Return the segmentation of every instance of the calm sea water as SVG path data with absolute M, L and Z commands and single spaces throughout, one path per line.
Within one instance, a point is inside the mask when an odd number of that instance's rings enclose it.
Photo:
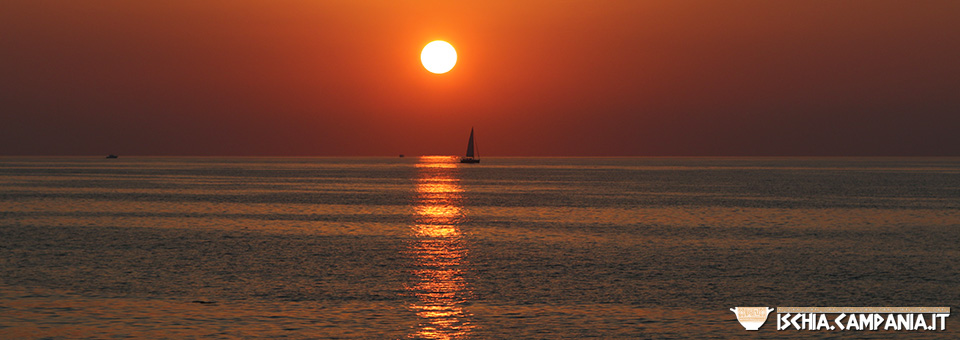
M 728 308 L 746 306 L 960 306 L 960 160 L 956 159 L 485 158 L 481 164 L 463 166 L 451 158 L 123 158 L 118 159 L 72 158 L 0 158 L 0 338 L 218 337 L 229 338 L 392 338 L 455 339 L 524 338 L 771 337 L 956 337 L 960 332 L 956 314 L 948 319 L 947 332 L 843 332 L 775 331 L 773 315 L 759 332 L 745 332 Z

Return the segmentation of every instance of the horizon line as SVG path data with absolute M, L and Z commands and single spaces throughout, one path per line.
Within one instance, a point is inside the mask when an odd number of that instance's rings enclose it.
M 485 156 L 482 158 L 960 158 L 960 155 L 562 155 L 522 155 L 518 156 Z M 395 158 L 440 157 L 462 157 L 461 155 L 437 154 L 405 155 L 401 157 L 397 154 L 393 156 L 383 155 L 160 155 L 142 154 L 122 155 L 116 154 L 121 157 L 178 158 Z M 40 154 L 42 155 L 0 155 L 3 158 L 11 158 L 24 157 L 28 158 L 51 157 L 78 158 L 106 158 L 106 155 L 98 154 L 72 155 Z

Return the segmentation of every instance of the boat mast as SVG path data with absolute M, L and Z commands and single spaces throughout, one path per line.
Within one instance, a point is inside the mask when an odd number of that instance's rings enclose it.
M 468 142 L 466 157 L 471 158 L 475 157 L 474 156 L 474 131 L 472 126 L 470 136 Z

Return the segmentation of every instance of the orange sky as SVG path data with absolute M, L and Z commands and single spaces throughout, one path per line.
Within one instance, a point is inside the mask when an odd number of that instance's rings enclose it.
M 471 125 L 476 127 L 481 156 L 915 155 L 960 155 L 960 1 L 505 1 L 468 3 L 456 1 L 73 1 L 5 0 L 0 5 L 0 155 L 293 155 L 312 156 L 462 154 Z M 450 73 L 435 76 L 419 65 L 420 48 L 438 38 L 456 46 L 460 61 Z

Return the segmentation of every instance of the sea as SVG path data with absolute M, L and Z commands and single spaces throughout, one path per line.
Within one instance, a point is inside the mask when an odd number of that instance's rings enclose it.
M 960 315 L 948 316 L 945 330 L 891 331 L 777 330 L 774 313 L 758 331 L 746 331 L 730 308 L 746 306 L 859 307 L 953 307 L 960 307 L 960 158 L 483 158 L 480 164 L 462 164 L 448 156 L 357 158 L 186 158 L 122 156 L 116 160 L 97 157 L 0 157 L 0 339 L 152 338 L 427 339 L 860 338 L 960 338 Z

